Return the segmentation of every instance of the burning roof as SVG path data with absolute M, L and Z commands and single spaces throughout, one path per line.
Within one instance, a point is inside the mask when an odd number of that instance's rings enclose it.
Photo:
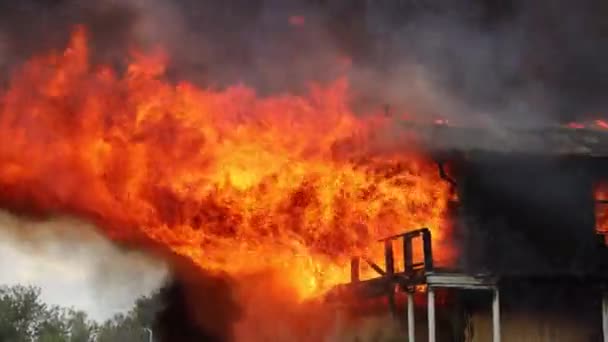
M 602 126 L 573 123 L 562 125 L 522 128 L 458 126 L 442 122 L 434 125 L 423 125 L 404 122 L 402 126 L 406 129 L 415 130 L 419 141 L 430 150 L 439 152 L 460 151 L 481 151 L 501 153 L 516 153 L 538 155 L 563 155 L 601 157 L 608 155 L 608 130 Z

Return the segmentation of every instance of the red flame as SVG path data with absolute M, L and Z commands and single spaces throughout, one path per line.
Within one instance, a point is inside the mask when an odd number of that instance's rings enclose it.
M 595 123 L 596 126 L 604 129 L 608 129 L 608 122 L 607 122 L 603 120 L 596 120 Z
M 575 122 L 571 122 L 566 125 L 568 128 L 577 129 L 584 129 L 585 127 L 585 125 L 580 123 Z
M 608 129 L 608 121 L 601 119 L 595 119 L 597 120 L 593 120 L 591 123 L 573 122 L 568 123 L 567 122 L 566 127 L 573 129 L 597 129 L 604 130 Z
M 290 16 L 288 20 L 289 24 L 293 26 L 304 26 L 306 22 L 305 17 L 300 15 L 292 15 L 294 16 Z
M 594 192 L 596 203 L 596 216 L 596 228 L 599 233 L 604 234 L 608 234 L 608 183 L 602 182 L 597 184 Z

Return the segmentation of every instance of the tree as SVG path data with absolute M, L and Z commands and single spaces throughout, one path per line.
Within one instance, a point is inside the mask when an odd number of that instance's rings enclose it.
M 47 308 L 40 300 L 40 290 L 33 287 L 16 286 L 10 287 L 0 287 L 0 340 L 7 342 L 28 342 L 33 339 L 37 331 Z
M 164 305 L 159 292 L 157 292 L 149 296 L 145 296 L 140 298 L 136 301 L 135 306 L 132 311 L 132 314 L 139 324 L 143 327 L 149 328 L 153 326 L 157 314 L 163 309 Z
M 69 310 L 67 315 L 67 319 L 69 334 L 69 342 L 90 342 L 93 338 L 93 334 L 96 329 L 96 325 L 88 319 L 87 314 L 81 311 Z
M 0 286 L 0 342 L 131 342 L 148 341 L 148 335 L 146 328 L 152 327 L 157 312 L 162 309 L 160 297 L 158 294 L 138 299 L 134 307 L 129 313 L 117 315 L 100 325 L 90 320 L 84 312 L 47 305 L 41 301 L 39 288 L 20 286 Z
M 49 306 L 41 301 L 39 288 L 33 287 L 15 286 L 9 287 L 0 285 L 0 342 L 88 342 L 92 341 L 92 333 L 95 328 L 94 323 L 89 320 L 84 312 L 66 309 L 55 306 Z
M 139 298 L 136 302 L 134 307 L 128 314 L 124 315 L 120 314 L 107 321 L 98 329 L 97 342 L 147 342 L 149 338 L 146 328 L 152 328 L 156 315 L 162 308 L 161 296 L 157 293 L 153 295 Z
M 36 326 L 36 330 L 34 338 L 37 342 L 67 342 L 69 338 L 68 328 L 65 311 L 57 307 L 51 307 L 41 313 L 40 321 L 34 323 Z
M 126 315 L 118 314 L 111 319 L 105 322 L 99 329 L 97 337 L 97 342 L 132 342 L 147 341 L 144 327 L 142 327 L 132 315 Z

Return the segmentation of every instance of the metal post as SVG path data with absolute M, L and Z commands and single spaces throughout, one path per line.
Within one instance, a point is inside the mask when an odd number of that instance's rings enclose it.
M 493 326 L 492 324 L 493 332 L 493 342 L 500 342 L 501 340 L 500 314 L 500 302 L 499 289 L 495 288 L 493 292 L 492 313 L 492 318 Z
M 603 293 L 602 291 L 602 320 L 603 336 L 603 340 L 604 342 L 608 342 L 608 293 L 604 291 Z
M 436 332 L 435 309 L 435 295 L 433 287 L 428 286 L 427 294 L 428 298 L 427 300 L 428 304 L 428 311 L 427 315 L 428 319 L 428 342 L 436 342 Z
M 415 327 L 414 304 L 414 292 L 412 291 L 408 291 L 407 294 L 407 310 L 408 332 L 408 342 L 415 342 Z
M 149 336 L 148 342 L 153 342 L 153 333 L 152 329 L 148 328 L 144 328 L 144 330 L 148 332 Z
M 434 267 L 433 262 L 432 243 L 430 229 L 426 228 L 422 231 L 423 247 L 425 270 L 427 272 L 432 272 Z

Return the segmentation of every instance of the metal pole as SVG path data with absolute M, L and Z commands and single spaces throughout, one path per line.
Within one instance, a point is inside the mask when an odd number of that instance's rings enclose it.
M 149 336 L 148 342 L 153 342 L 153 333 L 152 329 L 148 328 L 144 328 L 144 330 L 148 332 Z
M 496 287 L 493 292 L 492 313 L 493 326 L 492 324 L 493 332 L 493 342 L 500 342 L 501 340 L 500 314 L 500 300 L 499 291 Z
M 408 331 L 408 342 L 415 342 L 415 328 L 414 305 L 414 295 L 413 291 L 408 291 L 407 294 L 407 309 Z
M 603 336 L 603 340 L 604 342 L 608 342 L 608 293 L 606 292 L 602 292 L 602 320 Z
M 428 286 L 427 294 L 428 298 L 427 300 L 428 304 L 428 311 L 427 315 L 428 319 L 428 342 L 436 342 L 436 332 L 435 309 L 435 295 L 433 287 Z

